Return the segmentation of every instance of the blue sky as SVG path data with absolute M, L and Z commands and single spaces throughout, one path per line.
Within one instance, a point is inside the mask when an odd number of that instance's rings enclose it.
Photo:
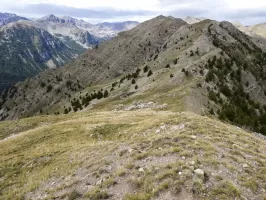
M 170 15 L 176 17 L 183 17 L 188 16 L 203 17 L 218 20 L 239 21 L 245 25 L 266 22 L 266 0 L 184 0 L 134 0 L 132 1 L 118 0 L 42 0 L 0 0 L 0 12 L 8 12 L 15 13 L 19 15 L 31 18 L 38 18 L 52 13 L 58 16 L 62 16 L 65 15 L 84 19 L 92 23 L 96 23 L 106 21 L 118 21 L 135 20 L 141 22 L 161 14 L 166 16 Z

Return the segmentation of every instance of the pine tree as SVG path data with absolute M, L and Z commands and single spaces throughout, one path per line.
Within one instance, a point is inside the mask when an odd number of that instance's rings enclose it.
M 148 70 L 150 68 L 146 65 L 143 69 L 143 70 L 145 74 Z
M 148 73 L 147 77 L 151 76 L 153 74 L 151 70 L 148 72 Z
M 103 97 L 103 93 L 100 91 L 98 91 L 97 95 L 97 99 L 101 99 Z
M 107 90 L 105 90 L 104 93 L 104 97 L 105 99 L 108 95 L 109 94 Z

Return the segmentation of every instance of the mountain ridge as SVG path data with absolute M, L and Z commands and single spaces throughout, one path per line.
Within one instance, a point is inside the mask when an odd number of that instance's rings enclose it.
M 219 22 L 208 19 L 190 25 L 181 19 L 170 17 L 159 16 L 142 23 L 128 31 L 122 32 L 112 39 L 99 44 L 63 67 L 44 71 L 37 76 L 17 84 L 2 94 L 0 101 L 0 118 L 6 121 L 0 122 L 0 192 L 4 199 L 70 199 L 123 199 L 127 200 L 180 199 L 265 199 L 266 159 L 266 132 L 266 39 L 248 36 L 226 21 Z

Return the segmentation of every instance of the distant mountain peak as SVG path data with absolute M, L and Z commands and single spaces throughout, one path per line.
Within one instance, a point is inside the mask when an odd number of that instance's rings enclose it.
M 52 14 L 50 14 L 48 15 L 43 17 L 37 20 L 39 22 L 47 22 L 60 23 L 64 23 L 64 20 Z
M 183 20 L 189 24 L 192 24 L 197 23 L 206 19 L 207 18 L 200 17 L 186 16 L 188 17 L 184 17 Z

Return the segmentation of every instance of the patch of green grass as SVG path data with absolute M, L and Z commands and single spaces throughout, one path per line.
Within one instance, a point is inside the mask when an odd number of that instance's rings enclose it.
M 130 162 L 131 163 L 127 163 L 125 166 L 125 168 L 130 169 L 132 169 L 136 166 L 134 164 Z
M 146 158 L 151 154 L 147 152 L 143 153 L 141 153 L 136 155 L 135 158 L 137 160 L 141 160 Z
M 253 192 L 257 192 L 258 190 L 259 185 L 258 184 L 257 180 L 256 180 L 252 178 L 249 179 L 244 181 L 242 185 L 246 187 L 247 188 L 248 188 Z
M 176 182 L 175 180 L 171 186 L 172 188 L 172 192 L 176 195 L 180 194 L 182 190 L 183 185 L 184 187 L 184 182 L 181 180 L 176 180 Z
M 105 180 L 102 186 L 108 188 L 118 183 L 112 178 L 108 178 L 110 179 Z
M 137 188 L 141 188 L 142 187 L 144 183 L 144 179 L 143 178 L 131 177 L 133 178 L 129 179 L 129 183 L 132 184 L 133 187 Z
M 128 128 L 132 125 L 126 124 L 104 124 L 106 125 L 99 126 L 92 130 L 91 135 L 92 133 L 93 138 L 100 139 L 100 140 L 111 139 L 116 139 L 114 138 L 115 136 L 119 137 L 117 133 L 118 133 L 123 129 Z
M 116 173 L 118 175 L 116 176 L 122 177 L 126 175 L 126 170 L 123 168 L 119 168 Z
M 108 199 L 110 196 L 107 192 L 99 190 L 100 189 L 95 189 L 85 194 L 84 197 L 89 198 L 91 200 L 97 200 Z
M 156 175 L 156 179 L 159 181 L 161 181 L 167 178 L 176 176 L 178 174 L 176 174 L 175 170 L 169 170 L 161 172 L 160 173 Z
M 149 200 L 151 198 L 151 194 L 145 193 L 139 193 L 135 194 L 126 194 L 124 198 L 124 200 Z
M 240 197 L 241 194 L 238 188 L 230 182 L 229 181 L 225 181 L 220 184 L 215 187 L 217 188 L 212 189 L 211 194 L 212 197 L 218 199 L 232 199 L 230 198 Z
M 74 200 L 82 196 L 81 194 L 80 194 L 75 190 L 71 192 L 68 197 L 69 200 Z
M 154 196 L 156 196 L 161 192 L 169 188 L 171 184 L 169 181 L 166 181 L 162 183 L 154 190 L 153 195 Z

